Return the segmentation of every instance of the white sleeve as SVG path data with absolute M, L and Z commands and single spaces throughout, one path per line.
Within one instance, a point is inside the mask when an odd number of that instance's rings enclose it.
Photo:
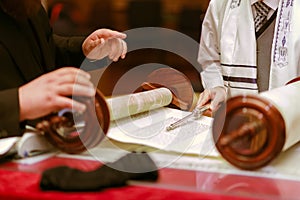
M 222 78 L 220 59 L 219 36 L 219 22 L 220 22 L 218 9 L 216 5 L 218 0 L 211 0 L 204 19 L 202 26 L 202 30 L 199 49 L 198 56 L 198 61 L 203 70 L 201 73 L 202 86 L 206 89 L 211 88 L 219 86 L 224 86 L 223 77 Z

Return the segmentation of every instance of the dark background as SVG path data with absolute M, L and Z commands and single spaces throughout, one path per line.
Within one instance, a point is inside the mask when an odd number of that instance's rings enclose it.
M 50 19 L 55 33 L 66 36 L 75 35 L 87 35 L 97 28 L 108 28 L 120 31 L 126 31 L 134 28 L 145 27 L 162 27 L 178 31 L 187 35 L 199 42 L 201 31 L 201 23 L 210 0 L 48 0 L 47 7 Z M 192 83 L 194 90 L 198 92 L 203 90 L 201 83 L 199 72 L 188 62 L 184 58 L 169 52 L 152 49 L 145 49 L 129 53 L 125 60 L 121 60 L 117 63 L 113 63 L 106 67 L 102 77 L 99 81 L 99 87 L 105 95 L 111 95 L 114 87 L 116 83 L 122 75 L 138 65 L 149 63 L 159 63 L 177 69 L 186 75 Z M 125 85 L 123 91 L 119 89 L 120 93 L 128 93 Z

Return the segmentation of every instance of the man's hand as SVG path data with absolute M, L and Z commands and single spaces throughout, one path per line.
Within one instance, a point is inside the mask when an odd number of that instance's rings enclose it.
M 214 87 L 216 88 L 206 89 L 200 94 L 199 99 L 197 103 L 197 107 L 200 107 L 208 103 L 208 102 L 212 102 L 210 104 L 210 108 L 212 112 L 216 111 L 219 107 L 220 104 L 225 101 L 227 96 L 226 93 L 226 89 L 223 87 Z
M 120 57 L 124 59 L 127 52 L 127 46 L 126 42 L 122 39 L 126 39 L 126 34 L 111 30 L 107 29 L 98 29 L 88 36 L 83 43 L 82 47 L 84 55 L 89 59 L 94 60 L 99 60 L 107 56 L 112 60 L 116 62 Z
M 20 121 L 28 119 L 34 119 L 51 113 L 66 108 L 73 109 L 79 112 L 85 111 L 86 107 L 84 104 L 73 100 L 70 97 L 74 95 L 77 96 L 82 96 L 91 97 L 95 95 L 95 90 L 93 85 L 90 81 L 90 75 L 87 73 L 79 69 L 71 67 L 65 67 L 43 75 L 24 85 L 19 88 Z

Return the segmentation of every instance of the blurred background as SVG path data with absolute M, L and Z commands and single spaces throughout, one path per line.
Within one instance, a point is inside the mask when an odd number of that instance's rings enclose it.
M 87 35 L 98 28 L 108 28 L 120 31 L 126 31 L 134 28 L 145 27 L 162 27 L 178 31 L 187 35 L 199 42 L 201 31 L 201 26 L 209 1 L 210 0 L 44 0 L 44 4 L 48 11 L 48 14 L 55 33 L 64 36 Z M 121 76 L 139 63 L 160 63 L 177 69 L 185 74 L 192 82 L 195 91 L 203 91 L 199 73 L 192 65 L 183 58 L 168 52 L 161 51 L 153 49 L 145 49 L 140 51 L 136 51 L 128 54 L 125 60 L 120 60 L 119 62 L 110 64 L 105 70 L 105 75 L 99 82 L 101 89 L 105 95 L 111 95 L 113 88 L 115 84 Z

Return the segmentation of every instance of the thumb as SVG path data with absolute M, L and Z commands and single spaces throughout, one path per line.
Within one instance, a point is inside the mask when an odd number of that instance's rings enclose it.
M 207 89 L 205 90 L 200 94 L 197 104 L 198 106 L 196 107 L 200 107 L 207 103 L 210 99 L 211 97 L 210 98 L 210 93 Z
M 94 41 L 91 42 L 90 45 L 91 48 L 94 48 L 99 45 L 103 46 L 105 42 L 105 39 L 103 38 L 99 38 L 101 39 L 98 39 Z

